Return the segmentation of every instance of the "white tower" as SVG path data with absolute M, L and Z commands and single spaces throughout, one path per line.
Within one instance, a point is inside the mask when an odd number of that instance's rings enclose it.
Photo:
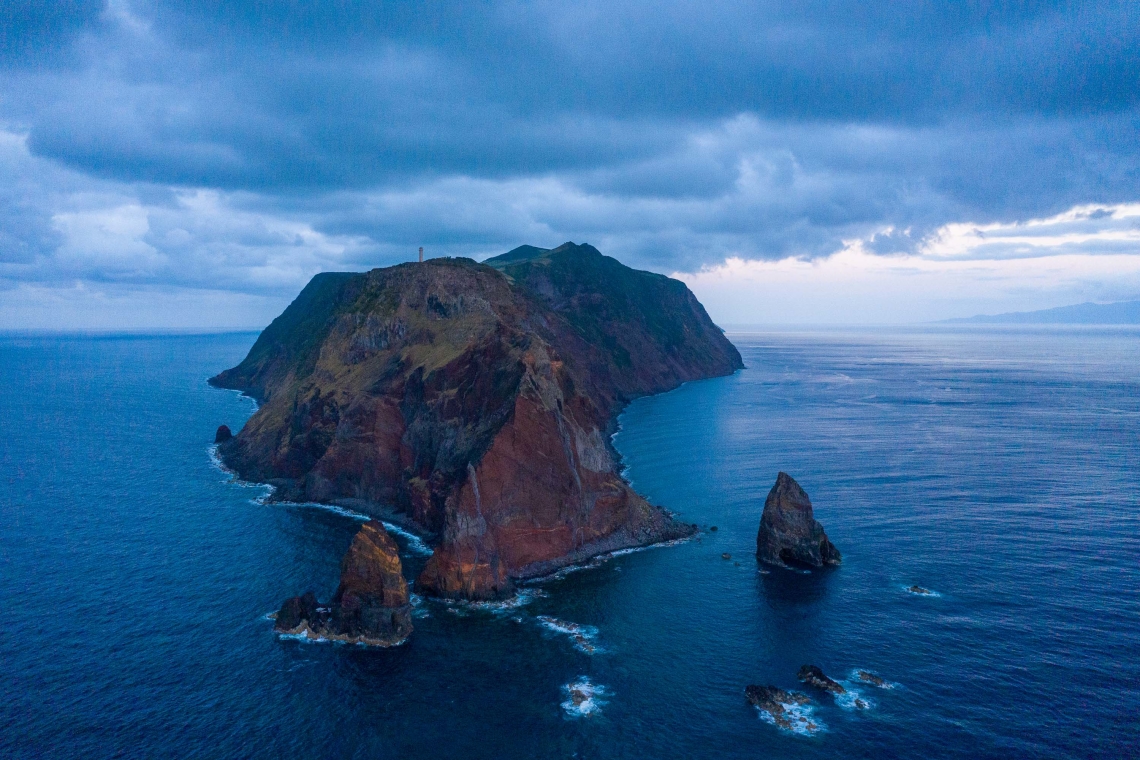
M 419 262 L 422 263 L 424 259 L 423 257 L 424 253 L 424 251 L 423 246 L 419 247 Z

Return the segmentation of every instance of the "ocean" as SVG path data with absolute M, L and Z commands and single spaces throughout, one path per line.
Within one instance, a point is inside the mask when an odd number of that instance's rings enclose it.
M 16 758 L 545 758 L 1122 757 L 1140 753 L 1140 334 L 1133 329 L 956 328 L 732 333 L 747 369 L 630 404 L 614 439 L 635 489 L 704 528 L 697 540 L 618 555 L 526 588 L 514 604 L 480 606 L 419 601 L 410 642 L 389 650 L 278 638 L 268 617 L 285 598 L 309 589 L 326 599 L 337 585 L 339 561 L 360 522 L 354 514 L 313 505 L 266 504 L 263 487 L 235 482 L 212 458 L 213 431 L 222 422 L 237 430 L 255 409 L 249 398 L 207 386 L 206 378 L 239 362 L 257 336 L 5 336 L 0 339 L 0 756 Z M 766 494 L 782 469 L 803 485 L 844 563 L 812 573 L 764 568 L 754 561 L 756 532 Z M 743 698 L 748 683 L 802 689 L 813 698 L 790 731 L 772 724 Z M 850 694 L 838 699 L 799 685 L 795 671 L 810 662 L 846 685 Z M 426 559 L 416 540 L 397 534 L 409 579 Z M 859 668 L 879 675 L 889 689 L 858 682 Z

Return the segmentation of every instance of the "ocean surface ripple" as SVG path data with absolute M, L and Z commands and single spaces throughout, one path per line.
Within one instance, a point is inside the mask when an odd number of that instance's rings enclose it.
M 450 605 L 417 598 L 416 630 L 408 645 L 388 650 L 312 644 L 276 637 L 265 613 L 303 589 L 328 599 L 360 515 L 301 505 L 271 504 L 217 469 L 208 446 L 219 423 L 237 430 L 254 409 L 248 398 L 207 387 L 204 378 L 241 360 L 256 336 L 0 337 L 0 460 L 5 481 L 0 500 L 0 756 L 18 758 L 189 757 L 531 758 L 1122 757 L 1140 752 L 1140 334 L 1125 330 L 918 330 L 733 334 L 748 369 L 631 404 L 614 439 L 637 490 L 691 522 L 719 528 L 673 546 L 624 554 L 549 578 L 506 605 Z M 845 561 L 833 571 L 802 573 L 760 569 L 752 558 L 762 502 L 780 469 L 801 482 Z M 743 698 L 750 682 L 808 693 L 812 731 L 791 731 L 766 721 Z M 815 663 L 850 690 L 838 699 L 796 682 L 796 671 Z M 412 579 L 427 558 L 415 535 L 398 533 L 407 575 Z

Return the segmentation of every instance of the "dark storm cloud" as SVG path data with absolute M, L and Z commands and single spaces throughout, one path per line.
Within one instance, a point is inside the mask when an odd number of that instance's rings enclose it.
M 102 0 L 0 0 L 0 62 L 9 66 L 49 66 L 58 65 L 68 60 L 67 48 L 84 29 L 97 29 L 101 23 L 104 8 Z
M 524 242 L 551 245 L 570 239 L 592 242 L 640 267 L 692 270 L 732 255 L 758 258 L 826 256 L 859 236 L 878 254 L 911 251 L 946 222 L 1043 218 L 1080 204 L 1135 201 L 1140 179 L 1140 13 L 1133 2 L 853 2 L 396 2 L 0 2 L 0 107 L 8 186 L 0 196 L 0 280 L 45 282 L 66 278 L 287 291 L 319 266 L 370 266 L 398 260 L 420 243 L 439 253 L 485 255 Z M 105 252 L 83 251 L 82 239 L 104 239 Z M 128 254 L 109 255 L 117 238 Z
M 106 176 L 231 187 L 360 186 L 428 171 L 489 176 L 611 165 L 667 152 L 688 126 L 748 112 L 773 120 L 924 124 L 969 114 L 1075 117 L 1132 110 L 1140 97 L 1140 15 L 1131 3 L 660 3 L 225 3 L 131 4 L 105 10 L 102 23 L 77 38 L 72 30 L 92 21 L 91 7 L 49 14 L 33 5 L 14 28 L 43 29 L 43 39 L 31 33 L 21 46 L 54 46 L 67 37 L 87 55 L 85 72 L 15 78 L 16 102 L 35 151 Z

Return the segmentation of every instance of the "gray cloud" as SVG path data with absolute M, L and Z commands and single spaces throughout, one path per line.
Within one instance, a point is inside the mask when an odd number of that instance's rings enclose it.
M 421 243 L 437 254 L 484 256 L 526 242 L 588 241 L 633 264 L 664 271 L 693 271 L 727 257 L 827 256 L 857 237 L 881 255 L 914 251 L 945 223 L 1003 221 L 1049 216 L 1078 204 L 1136 201 L 1140 176 L 1140 18 L 1131 2 L 918 3 L 823 0 L 800 3 L 441 3 L 71 2 L 2 4 L 6 26 L 0 38 L 0 175 L 0 284 L 102 282 L 118 286 L 209 288 L 280 297 L 321 268 L 366 267 L 400 260 Z

